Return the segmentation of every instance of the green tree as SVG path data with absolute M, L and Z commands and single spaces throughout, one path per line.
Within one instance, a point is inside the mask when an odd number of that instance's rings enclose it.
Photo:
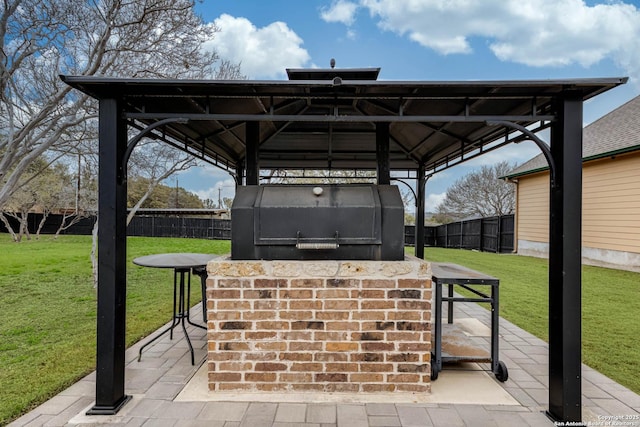
M 181 187 L 171 187 L 164 184 L 157 184 L 154 188 L 147 196 L 139 208 L 151 208 L 158 209 L 181 208 L 200 209 L 205 207 L 202 201 L 197 195 L 188 191 Z M 141 195 L 147 192 L 149 185 L 149 178 L 140 177 L 136 177 L 128 180 L 128 207 L 130 208 L 136 204 L 141 199 Z
M 186 209 L 184 208 L 195 209 L 201 209 L 205 207 L 201 199 L 195 194 L 186 190 L 181 187 L 176 188 L 174 187 L 163 186 L 166 195 L 165 197 L 167 208 Z

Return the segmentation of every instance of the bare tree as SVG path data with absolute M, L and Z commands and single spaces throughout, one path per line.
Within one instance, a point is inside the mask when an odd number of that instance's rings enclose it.
M 13 192 L 25 182 L 29 164 L 50 150 L 66 153 L 73 147 L 87 122 L 96 117 L 95 105 L 86 95 L 73 91 L 59 79 L 58 74 L 89 75 L 108 75 L 136 77 L 178 77 L 199 78 L 215 76 L 217 55 L 201 49 L 202 43 L 213 36 L 219 30 L 212 25 L 205 25 L 194 12 L 192 0 L 147 0 L 133 1 L 111 0 L 5 0 L 0 8 L 0 208 L 5 204 Z M 226 73 L 234 72 L 233 64 L 222 63 Z
M 376 176 L 375 171 L 337 170 L 288 170 L 281 169 L 277 170 L 267 171 L 269 183 L 288 184 L 319 184 L 342 183 L 367 183 L 375 182 Z
M 144 143 L 141 142 L 137 149 L 136 155 L 132 157 L 129 163 L 129 173 L 145 178 L 147 185 L 146 191 L 130 209 L 127 219 L 127 225 L 129 224 L 138 209 L 139 209 L 159 183 L 179 171 L 184 171 L 197 164 L 196 159 L 192 156 L 184 153 L 166 144 L 149 141 Z
M 98 202 L 97 198 L 98 194 L 97 190 L 98 184 L 97 179 L 91 165 L 87 164 L 79 169 L 77 179 L 76 185 L 70 185 L 64 193 L 61 199 L 60 206 L 64 208 L 61 213 L 62 217 L 60 223 L 53 238 L 57 238 L 61 232 L 66 230 L 86 218 L 96 215 Z
M 28 218 L 30 210 L 37 204 L 37 195 L 31 188 L 23 187 L 13 193 L 6 210 L 0 214 L 0 218 L 11 235 L 13 240 L 16 242 L 21 242 L 25 235 L 30 240 L 30 235 L 28 227 Z M 18 223 L 17 231 L 13 230 L 6 216 L 14 218 Z
M 226 59 L 221 59 L 219 65 L 216 69 L 214 78 L 218 80 L 243 80 L 248 77 L 241 72 L 241 63 L 233 63 Z
M 222 206 L 218 206 L 220 207 L 218 208 L 230 210 L 232 206 L 233 202 L 233 198 L 227 197 L 223 197 L 222 200 Z
M 53 194 L 57 192 L 57 174 L 60 170 L 56 167 L 51 168 L 49 163 L 43 158 L 38 158 L 27 167 L 31 176 L 30 180 L 16 189 L 4 206 L 0 218 L 15 242 L 20 242 L 25 235 L 30 240 L 30 234 L 28 226 L 28 220 L 30 212 L 37 206 L 44 211 L 45 219 L 51 202 L 57 196 Z M 15 231 L 6 217 L 14 218 L 17 223 L 17 227 Z
M 42 230 L 50 214 L 56 209 L 63 207 L 67 207 L 66 200 L 69 200 L 71 191 L 73 191 L 72 178 L 65 165 L 60 162 L 48 168 L 37 176 L 28 186 L 33 189 L 36 198 L 36 202 L 42 212 L 42 217 L 36 230 L 35 238 L 39 239 Z
M 345 184 L 372 183 L 376 181 L 376 172 L 371 170 L 272 170 L 267 173 L 269 183 L 288 184 Z M 398 186 L 405 210 L 405 224 L 411 224 L 415 222 L 415 217 L 408 212 L 415 206 L 415 198 L 411 191 L 401 186 Z
M 76 148 L 85 144 L 90 150 L 85 156 L 95 155 L 95 120 L 97 113 L 95 102 L 86 95 L 73 91 L 59 79 L 59 74 L 80 75 L 108 75 L 122 77 L 137 77 L 210 78 L 217 75 L 226 78 L 241 77 L 239 66 L 225 61 L 216 70 L 217 54 L 202 49 L 203 43 L 213 37 L 218 30 L 213 24 L 205 25 L 194 12 L 194 0 L 145 0 L 133 1 L 111 0 L 4 0 L 0 6 L 0 212 L 15 191 L 29 182 L 33 175 L 28 175 L 29 165 L 45 153 L 76 154 Z M 95 280 L 97 276 L 96 243 L 98 221 L 96 221 L 92 251 Z M 8 225 L 5 217 L 0 214 L 0 219 Z
M 459 179 L 447 190 L 444 201 L 437 208 L 438 217 L 453 221 L 459 220 L 469 217 L 486 217 L 510 214 L 514 212 L 515 206 L 515 190 L 514 185 L 499 178 L 505 175 L 516 166 L 504 161 L 491 166 L 482 166 L 480 170 L 469 174 Z

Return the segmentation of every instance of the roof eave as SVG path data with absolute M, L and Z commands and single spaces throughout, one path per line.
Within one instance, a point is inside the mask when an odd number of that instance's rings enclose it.
M 211 88 L 218 86 L 234 86 L 252 88 L 261 86 L 278 87 L 334 86 L 334 80 L 217 80 L 122 78 L 99 76 L 89 76 L 59 75 L 60 79 L 65 83 L 97 99 L 114 96 L 121 89 L 127 88 L 130 93 L 132 87 L 147 88 L 166 88 L 172 86 Z M 587 100 L 597 95 L 627 82 L 628 77 L 614 77 L 610 78 L 589 78 L 554 80 L 519 80 L 493 81 L 489 80 L 479 81 L 470 80 L 460 81 L 435 81 L 357 80 L 342 79 L 340 86 L 363 86 L 396 88 L 400 89 L 405 87 L 420 88 L 441 88 L 456 87 L 460 88 L 487 87 L 523 87 L 548 89 L 555 86 L 559 90 L 580 90 L 580 88 L 589 88 L 583 91 L 583 100 Z
M 626 148 L 610 151 L 582 158 L 582 164 L 590 161 L 598 160 L 614 156 L 640 151 L 640 144 L 635 146 L 627 147 Z M 509 174 L 499 177 L 499 179 L 512 179 L 537 173 L 548 170 L 550 168 L 547 166 L 539 168 L 533 169 L 512 174 Z

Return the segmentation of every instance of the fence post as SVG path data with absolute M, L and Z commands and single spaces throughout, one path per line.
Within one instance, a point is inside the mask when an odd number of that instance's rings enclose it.
M 444 229 L 445 227 L 445 248 L 448 248 L 448 232 L 449 224 L 445 224 Z
M 502 226 L 502 216 L 500 215 L 499 214 L 498 219 L 497 232 L 496 253 L 501 253 L 501 247 L 502 229 L 501 224 Z

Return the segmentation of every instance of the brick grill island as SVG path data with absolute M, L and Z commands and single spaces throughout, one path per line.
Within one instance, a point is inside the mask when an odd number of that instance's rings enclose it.
M 403 261 L 256 261 L 232 260 L 223 257 L 208 263 L 207 298 L 208 340 L 208 375 L 210 391 L 347 392 L 353 393 L 400 392 L 430 392 L 431 313 L 432 301 L 431 273 L 428 262 L 409 256 Z

